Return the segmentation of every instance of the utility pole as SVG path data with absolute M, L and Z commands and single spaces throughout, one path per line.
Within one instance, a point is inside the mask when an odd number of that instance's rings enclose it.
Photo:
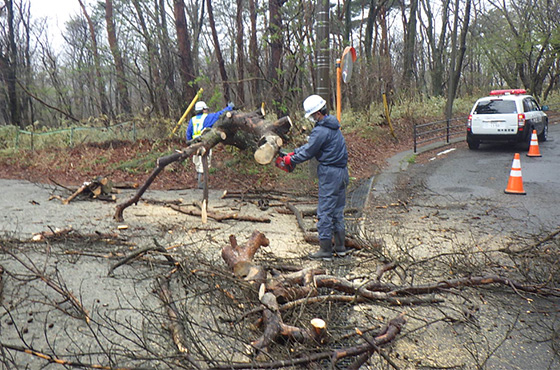
M 329 0 L 317 0 L 317 36 L 316 40 L 317 44 L 317 83 L 316 94 L 319 95 L 328 102 L 330 101 L 330 82 L 329 73 L 331 64 L 329 38 L 330 29 L 329 28 L 329 15 L 330 5 Z

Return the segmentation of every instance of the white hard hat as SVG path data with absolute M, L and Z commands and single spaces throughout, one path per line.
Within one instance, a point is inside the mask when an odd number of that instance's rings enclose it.
M 321 110 L 326 105 L 326 101 L 318 95 L 312 95 L 305 99 L 303 103 L 303 107 L 305 111 L 305 118 L 309 118 L 311 115 Z
M 194 107 L 195 112 L 197 112 L 201 111 L 205 109 L 208 109 L 208 107 L 204 101 L 198 101 L 195 105 L 195 109 Z

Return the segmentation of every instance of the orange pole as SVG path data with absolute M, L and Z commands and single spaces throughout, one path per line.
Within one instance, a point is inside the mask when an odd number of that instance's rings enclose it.
M 336 107 L 336 115 L 339 122 L 341 121 L 341 86 L 342 78 L 341 63 L 341 59 L 337 59 L 336 62 L 337 82 L 337 86 Z

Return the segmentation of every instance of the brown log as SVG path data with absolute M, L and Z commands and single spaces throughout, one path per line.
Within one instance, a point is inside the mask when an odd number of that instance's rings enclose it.
M 236 213 L 226 214 L 222 214 L 214 212 L 207 211 L 207 217 L 211 218 L 219 222 L 227 220 L 233 220 L 253 222 L 269 223 L 271 222 L 270 218 L 264 217 L 255 217 L 247 215 L 240 215 Z M 201 217 L 203 211 L 196 209 L 188 208 L 171 204 L 169 207 L 181 213 L 197 217 Z
M 187 148 L 180 152 L 175 153 L 158 159 L 156 163 L 156 167 L 145 182 L 131 198 L 123 203 L 117 205 L 115 213 L 113 217 L 117 222 L 123 222 L 124 220 L 123 214 L 124 210 L 133 204 L 137 204 L 141 197 L 162 170 L 171 163 L 178 161 L 182 161 L 194 154 L 199 147 L 203 145 L 202 143 L 198 143 Z
M 234 235 L 230 235 L 230 244 L 225 245 L 222 249 L 222 257 L 226 263 L 232 270 L 237 263 L 242 262 L 251 262 L 255 254 L 261 246 L 269 246 L 269 240 L 259 231 L 255 230 L 250 237 L 244 246 L 239 246 Z
M 98 198 L 102 200 L 114 200 L 114 197 L 108 196 L 112 191 L 113 187 L 112 183 L 107 177 L 98 176 L 94 180 L 85 182 L 72 194 L 67 198 L 62 200 L 62 204 L 67 205 L 71 201 L 81 194 L 88 194 L 94 199 Z M 49 199 L 59 198 L 54 196 Z
M 0 306 L 2 305 L 3 291 L 4 283 L 3 279 L 4 269 L 2 265 L 0 265 Z
M 317 292 L 315 285 L 313 283 L 313 276 L 326 273 L 324 269 L 307 268 L 293 273 L 277 276 L 272 280 L 268 282 L 266 288 L 276 296 L 279 303 L 282 304 L 302 298 L 316 296 Z
M 62 204 L 66 205 L 76 197 L 80 194 L 87 188 L 89 184 L 88 182 L 84 182 L 74 193 L 67 198 L 62 201 Z
M 345 239 L 345 246 L 348 248 L 359 250 L 363 249 L 365 247 L 364 243 L 348 235 L 347 235 Z M 304 239 L 307 243 L 311 244 L 318 245 L 319 243 L 318 235 L 315 233 L 304 233 Z
M 128 182 L 124 181 L 126 182 L 122 182 L 114 183 L 113 186 L 114 188 L 119 189 L 136 189 L 140 186 L 139 185 L 137 182 Z
M 260 284 L 266 282 L 266 270 L 262 266 L 256 265 L 254 263 L 247 261 L 242 261 L 235 264 L 233 268 L 233 271 L 236 276 L 250 282 L 258 283 Z
M 75 230 L 71 227 L 63 229 L 56 229 L 39 233 L 33 234 L 32 239 L 32 241 L 39 242 L 37 241 L 42 241 L 67 235 Z
M 267 348 L 278 336 L 281 330 L 283 322 L 278 310 L 274 295 L 270 293 L 266 293 L 261 299 L 265 308 L 263 312 L 263 320 L 264 330 L 261 337 L 251 343 L 255 350 L 258 352 Z
M 169 262 L 176 264 L 176 260 L 170 256 L 166 249 L 162 246 L 156 243 L 156 246 L 151 246 L 136 250 L 114 265 L 110 267 L 107 275 L 112 276 L 115 269 L 151 251 L 157 251 L 163 254 Z
M 180 352 L 184 353 L 188 352 L 188 350 L 184 336 L 184 328 L 182 323 L 179 319 L 178 311 L 176 307 L 169 286 L 169 281 L 165 278 L 158 278 L 159 287 L 158 292 L 160 298 L 165 305 L 168 316 L 170 321 L 168 325 L 168 328 L 171 334 L 173 341 Z
M 372 350 L 372 345 L 369 343 L 352 347 L 326 351 L 288 360 L 269 362 L 259 362 L 258 365 L 254 363 L 229 364 L 221 366 L 214 366 L 209 368 L 216 370 L 241 369 L 263 369 L 284 368 L 288 366 L 296 367 L 302 365 L 308 364 L 327 359 L 331 359 L 333 363 L 347 357 L 351 357 L 358 356 Z M 377 347 L 382 346 L 396 339 L 406 322 L 404 318 L 404 314 L 401 314 L 394 319 L 390 320 L 381 334 L 372 339 L 372 343 Z

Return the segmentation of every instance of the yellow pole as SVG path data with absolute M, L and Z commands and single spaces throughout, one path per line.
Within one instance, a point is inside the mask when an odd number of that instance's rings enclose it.
M 174 128 L 171 134 L 170 133 L 170 137 L 173 136 L 182 124 L 194 106 L 198 99 L 202 96 L 203 90 L 201 87 L 182 116 Z
M 341 84 L 342 78 L 341 63 L 341 59 L 337 59 L 336 62 L 337 84 L 336 108 L 336 112 L 337 118 L 340 123 L 341 120 L 341 99 L 342 101 L 341 92 Z
M 382 95 L 384 108 L 385 108 L 385 113 L 388 125 L 389 125 L 392 136 L 396 138 L 396 136 L 393 129 L 390 118 L 389 109 L 387 101 L 386 95 L 383 91 Z

